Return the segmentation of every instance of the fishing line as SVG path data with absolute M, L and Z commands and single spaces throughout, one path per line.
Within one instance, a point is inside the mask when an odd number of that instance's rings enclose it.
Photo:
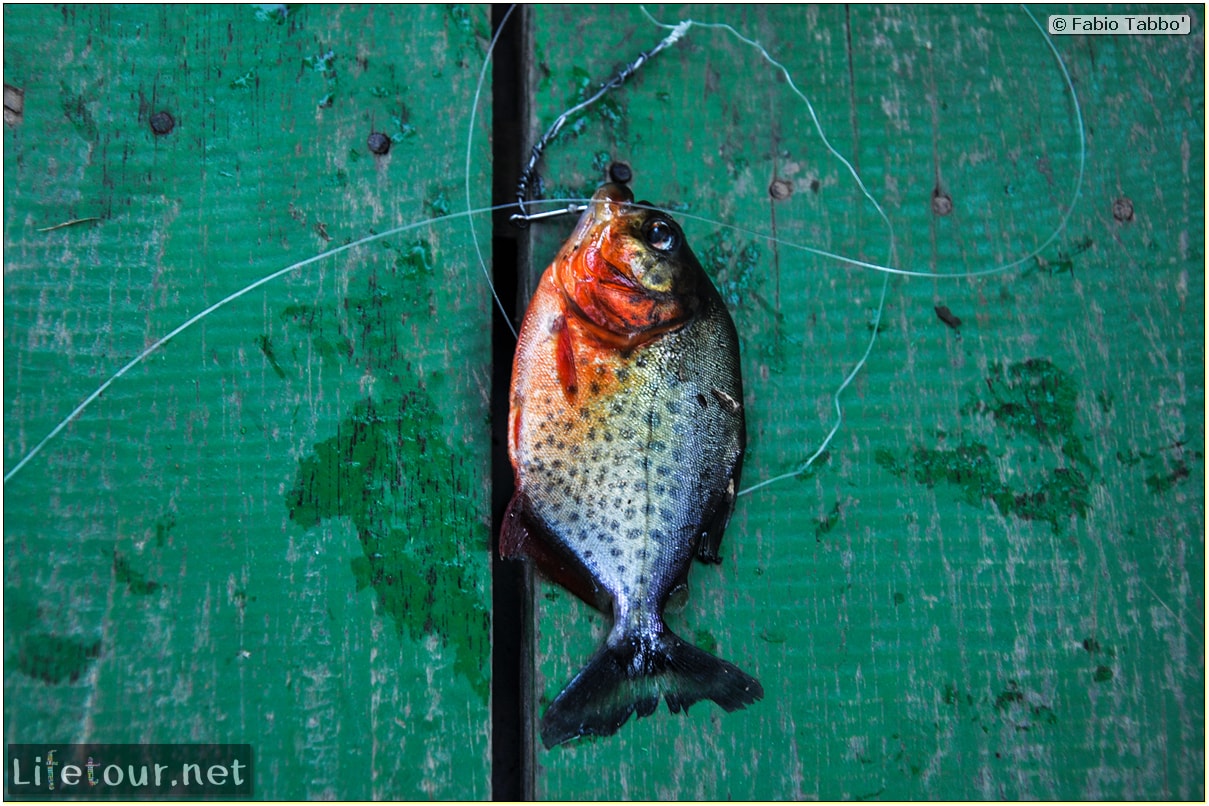
M 506 12 L 490 42 L 481 67 L 471 105 L 467 131 L 464 181 L 465 185 L 466 207 L 469 211 L 472 207 L 471 192 L 471 182 L 472 150 L 474 126 L 485 77 L 498 41 L 516 7 L 512 4 Z M 505 307 L 498 294 L 480 247 L 472 216 L 467 219 L 470 231 L 470 235 L 478 261 L 495 303 L 510 331 L 514 339 L 518 338 L 518 333 L 512 322 L 512 314 Z
M 512 216 L 513 221 L 526 222 L 530 220 L 526 208 L 529 186 L 541 157 L 549 143 L 554 139 L 570 117 L 589 107 L 609 92 L 621 86 L 632 76 L 650 59 L 668 47 L 678 42 L 692 25 L 688 22 L 683 22 L 674 26 L 663 26 L 671 29 L 670 33 L 651 50 L 640 53 L 638 57 L 619 71 L 599 88 L 592 96 L 562 112 L 533 147 L 529 160 L 518 181 L 517 198 L 519 213 Z
M 1076 92 L 1066 65 L 1044 28 L 1028 8 L 1022 5 L 1022 9 L 1038 29 L 1058 64 L 1074 107 L 1079 141 L 1079 167 L 1071 198 L 1056 227 L 1042 244 L 1021 258 L 986 269 L 952 274 L 902 269 L 889 265 L 878 265 L 771 238 L 774 242 L 860 267 L 885 272 L 876 311 L 872 321 L 871 336 L 860 358 L 843 380 L 832 397 L 836 418 L 826 436 L 816 450 L 796 468 L 740 490 L 738 496 L 746 495 L 774 483 L 802 475 L 824 453 L 841 426 L 843 419 L 841 396 L 865 364 L 876 342 L 887 295 L 890 275 L 944 278 L 968 278 L 1003 273 L 1022 265 L 1041 254 L 1064 230 L 1080 193 L 1085 170 L 1086 146 L 1083 120 Z M 781 74 L 790 90 L 805 103 L 816 131 L 828 152 L 846 167 L 862 194 L 874 207 L 889 231 L 889 262 L 893 263 L 896 250 L 893 226 L 881 206 L 869 191 L 853 166 L 830 142 L 826 136 L 811 101 L 799 88 L 787 68 L 773 57 L 761 44 L 743 35 L 727 23 L 703 23 L 692 20 L 682 21 L 675 26 L 659 22 L 643 5 L 640 10 L 652 23 L 661 28 L 673 28 L 679 32 L 685 25 L 723 30 L 754 49 Z
M 456 212 L 392 228 L 383 232 L 369 235 L 297 262 L 264 276 L 221 299 L 188 319 L 151 344 L 113 374 L 71 411 L 10 470 L 5 473 L 3 480 L 5 484 L 115 382 L 177 336 L 213 313 L 260 287 L 287 274 L 352 249 L 384 238 L 403 233 L 442 221 L 459 219 L 510 208 L 515 205 L 507 204 Z
M 517 208 L 531 219 L 580 211 L 593 200 L 585 198 L 525 200 L 524 205 L 543 204 L 559 205 L 563 208 L 534 214 L 520 203 L 470 208 L 470 175 L 473 127 L 487 67 L 502 25 L 490 43 L 476 88 L 468 132 L 465 186 L 468 208 L 448 215 L 428 218 L 372 234 L 274 271 L 234 292 L 184 321 L 131 359 L 93 391 L 15 464 L 2 478 L 6 484 L 114 383 L 181 333 L 254 290 L 285 275 L 358 246 L 440 222 L 467 219 L 480 264 L 497 306 L 504 311 L 479 247 L 473 223 L 473 216 Z M 839 398 L 864 365 L 874 345 L 891 275 L 960 279 L 997 274 L 1016 268 L 1039 256 L 1064 230 L 1081 191 L 1086 159 L 1086 137 L 1081 109 L 1068 69 L 1057 48 L 1031 11 L 1024 5 L 1023 10 L 1039 31 L 1057 62 L 1072 102 L 1077 123 L 1079 165 L 1071 198 L 1057 226 L 1043 244 L 1017 260 L 986 269 L 950 274 L 906 269 L 864 261 L 696 215 L 678 212 L 679 217 L 719 226 L 789 248 L 864 269 L 885 273 L 870 339 L 862 355 L 832 396 L 838 417 L 822 444 L 799 467 L 739 491 L 741 496 L 772 483 L 802 474 L 823 453 L 843 421 Z M 844 164 L 867 199 L 872 203 L 889 229 L 891 263 L 894 255 L 893 227 L 880 205 L 868 191 L 854 168 L 826 139 L 810 101 L 798 87 L 785 67 L 771 56 L 763 46 L 724 23 L 703 23 L 687 19 L 675 25 L 658 22 L 642 7 L 643 13 L 657 26 L 671 31 L 658 45 L 631 64 L 603 86 L 593 96 L 560 116 L 564 121 L 621 84 L 654 55 L 683 38 L 692 27 L 713 28 L 726 31 L 759 52 L 768 63 L 779 70 L 795 94 L 807 104 L 817 132 L 829 151 Z M 555 130 L 543 139 L 547 146 L 559 133 Z M 505 319 L 511 326 L 511 318 L 505 311 Z M 535 169 L 537 159 L 531 159 L 531 167 Z
M 856 267 L 900 276 L 942 279 L 962 279 L 982 277 L 1008 272 L 1033 260 L 1048 248 L 1065 229 L 1080 194 L 1085 174 L 1086 150 L 1085 126 L 1077 94 L 1065 62 L 1045 29 L 1025 4 L 1020 7 L 1038 30 L 1057 64 L 1072 104 L 1076 124 L 1075 130 L 1078 140 L 1078 168 L 1069 199 L 1055 227 L 1041 244 L 1020 258 L 983 269 L 970 270 L 956 274 L 914 269 L 873 263 L 782 239 L 748 229 L 682 213 L 677 214 L 682 217 L 720 225 L 740 233 Z M 883 209 L 869 191 L 853 166 L 828 140 L 810 100 L 799 88 L 786 67 L 774 58 L 760 43 L 745 36 L 727 23 L 704 23 L 689 19 L 673 25 L 656 20 L 643 5 L 639 9 L 656 27 L 679 29 L 683 26 L 723 30 L 757 51 L 763 59 L 781 73 L 791 91 L 805 103 L 816 131 L 828 151 L 843 164 L 864 196 L 873 205 L 890 231 L 891 239 L 889 251 L 895 252 L 893 227 Z
M 843 423 L 842 395 L 865 365 L 877 341 L 888 292 L 889 279 L 892 275 L 940 279 L 966 279 L 1005 273 L 1032 261 L 1053 243 L 1065 229 L 1080 194 L 1085 169 L 1086 141 L 1081 109 L 1067 66 L 1044 28 L 1028 8 L 1022 5 L 1022 9 L 1036 27 L 1057 62 L 1073 105 L 1079 146 L 1079 164 L 1070 199 L 1057 224 L 1043 242 L 1022 257 L 987 268 L 954 273 L 901 268 L 895 265 L 897 251 L 894 227 L 884 209 L 867 187 L 852 163 L 837 150 L 827 138 L 812 102 L 799 87 L 784 64 L 775 59 L 764 46 L 725 23 L 705 23 L 690 19 L 673 24 L 660 22 L 643 5 L 639 8 L 651 23 L 670 32 L 654 49 L 641 54 L 598 88 L 592 96 L 562 112 L 534 146 L 517 186 L 518 213 L 511 216 L 514 221 L 525 223 L 541 218 L 581 211 L 584 207 L 569 206 L 564 210 L 552 210 L 546 213 L 532 214 L 527 210 L 528 192 L 541 157 L 570 117 L 587 108 L 631 77 L 652 57 L 683 38 L 694 27 L 723 31 L 752 48 L 781 75 L 789 88 L 806 106 L 816 133 L 828 152 L 843 165 L 863 196 L 874 208 L 886 227 L 888 235 L 888 261 L 884 264 L 866 261 L 691 214 L 678 213 L 678 217 L 718 225 L 739 233 L 855 267 L 883 273 L 883 280 L 871 326 L 871 334 L 863 352 L 832 395 L 835 418 L 827 434 L 815 450 L 795 468 L 740 490 L 737 495 L 743 496 L 777 482 L 802 475 L 824 454 Z
M 692 27 L 713 28 L 724 30 L 759 52 L 767 62 L 779 70 L 791 89 L 806 104 L 816 131 L 828 152 L 844 165 L 863 195 L 873 206 L 889 232 L 888 262 L 893 262 L 896 254 L 894 228 L 884 210 L 867 188 L 855 168 L 830 142 L 824 132 L 813 105 L 797 86 L 788 70 L 771 56 L 765 48 L 725 23 L 705 24 L 688 19 L 673 25 L 658 22 L 643 6 L 641 10 L 654 25 L 671 31 L 655 48 L 642 54 L 599 88 L 591 97 L 561 113 L 534 147 L 529 162 L 518 183 L 517 196 L 520 212 L 512 220 L 530 221 L 525 206 L 528 187 L 543 152 L 556 136 L 568 118 L 591 105 L 611 90 L 620 86 L 653 56 L 681 39 Z M 890 274 L 886 273 L 883 280 L 870 338 L 862 355 L 845 377 L 833 396 L 836 417 L 828 434 L 816 450 L 795 469 L 740 490 L 737 495 L 742 496 L 784 479 L 796 476 L 807 469 L 823 454 L 844 421 L 840 397 L 864 366 L 875 344 L 888 290 Z M 863 264 L 872 269 L 873 264 Z

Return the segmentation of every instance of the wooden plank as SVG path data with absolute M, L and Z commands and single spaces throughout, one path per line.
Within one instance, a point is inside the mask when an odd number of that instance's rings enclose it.
M 1066 227 L 1050 242 L 1071 200 L 1080 147 L 1074 111 L 1059 68 L 1038 29 L 1012 7 L 651 7 L 655 19 L 729 23 L 781 61 L 813 105 L 828 140 L 852 162 L 893 223 L 896 242 L 845 168 L 821 143 L 805 105 L 756 51 L 721 29 L 694 27 L 551 146 L 542 169 L 548 197 L 589 194 L 613 159 L 632 165 L 636 195 L 681 211 L 690 242 L 731 299 L 743 342 L 751 444 L 744 482 L 754 484 L 794 469 L 821 444 L 835 418 L 832 397 L 865 348 L 878 307 L 883 276 L 791 247 L 802 244 L 871 262 L 950 276 L 893 278 L 870 361 L 844 396 L 844 424 L 809 478 L 778 482 L 742 498 L 723 545 L 724 565 L 694 570 L 688 604 L 669 618 L 674 629 L 760 677 L 766 700 L 729 716 L 709 704 L 630 722 L 614 737 L 537 751 L 536 795 L 548 799 L 982 799 L 1203 798 L 1204 646 L 1203 37 L 1067 37 L 1054 40 L 1077 87 L 1087 127 L 1087 173 Z M 666 34 L 636 8 L 539 7 L 533 12 L 535 132 Z M 536 593 L 536 718 L 602 641 L 609 621 L 548 583 Z M 536 224 L 535 277 L 572 224 Z M 1019 261 L 1012 270 L 973 279 L 957 275 Z
M 256 752 L 256 798 L 471 799 L 489 796 L 489 335 L 489 299 L 465 219 L 423 225 L 299 268 L 216 310 L 124 375 L 5 485 L 5 729 L 12 742 L 249 742 Z M 469 118 L 490 32 L 487 8 L 458 6 L 6 6 L 4 82 L 23 93 L 24 111 L 5 126 L 5 472 L 106 378 L 189 317 L 271 273 L 368 235 L 454 212 L 463 206 L 469 135 L 474 205 L 489 202 L 488 106 L 481 105 L 472 131 Z M 373 154 L 367 138 L 376 130 L 394 139 L 387 154 Z

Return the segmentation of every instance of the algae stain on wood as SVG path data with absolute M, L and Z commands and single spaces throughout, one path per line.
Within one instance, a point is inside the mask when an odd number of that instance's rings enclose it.
M 990 400 L 976 397 L 960 410 L 962 414 L 990 415 L 1006 436 L 1022 436 L 1035 445 L 1030 448 L 1030 458 L 1041 462 L 1046 449 L 1058 448 L 1062 458 L 1057 466 L 1050 467 L 1032 482 L 1013 482 L 1001 473 L 987 444 L 965 439 L 956 447 L 929 447 L 916 444 L 907 455 L 899 457 L 885 448 L 875 451 L 875 463 L 894 474 L 933 488 L 939 481 L 961 490 L 963 500 L 976 507 L 992 505 L 1001 515 L 1048 522 L 1056 534 L 1064 531 L 1072 516 L 1085 519 L 1091 506 L 1091 486 L 1098 472 L 1088 458 L 1075 425 L 1079 391 L 1071 376 L 1046 359 L 1030 359 L 1007 366 L 993 365 L 985 381 Z
M 313 452 L 300 461 L 296 482 L 285 498 L 293 521 L 308 529 L 329 518 L 347 517 L 354 523 L 364 554 L 350 559 L 350 571 L 357 590 L 373 587 L 379 605 L 400 631 L 418 640 L 434 634 L 456 651 L 455 668 L 471 682 L 476 692 L 486 700 L 489 683 L 483 661 L 489 650 L 489 615 L 479 594 L 483 587 L 478 568 L 469 559 L 464 541 L 475 534 L 475 510 L 465 468 L 468 460 L 445 445 L 442 420 L 424 389 L 418 385 L 405 393 L 379 401 L 368 399 L 358 402 L 340 425 L 336 435 L 316 445 Z
M 72 635 L 66 636 L 48 633 L 31 633 L 23 637 L 17 657 L 17 668 L 26 675 L 53 685 L 74 682 L 90 668 L 95 660 L 103 653 L 100 639 L 92 640 Z
M 303 309 L 293 305 L 280 313 L 292 359 L 300 363 L 307 353 L 316 354 L 325 365 L 341 363 L 371 379 L 371 393 L 354 403 L 331 435 L 302 457 L 284 502 L 294 523 L 309 530 L 332 518 L 347 518 L 356 530 L 363 554 L 350 559 L 348 585 L 358 591 L 373 588 L 378 606 L 400 632 L 420 642 L 434 636 L 454 652 L 454 670 L 466 679 L 485 703 L 489 688 L 490 619 L 486 575 L 478 550 L 486 551 L 487 541 L 476 498 L 475 461 L 461 442 L 454 440 L 418 370 L 409 361 L 407 322 L 428 313 L 434 304 L 438 259 L 429 240 L 418 238 L 402 243 L 384 242 L 385 261 L 376 261 L 338 303 Z

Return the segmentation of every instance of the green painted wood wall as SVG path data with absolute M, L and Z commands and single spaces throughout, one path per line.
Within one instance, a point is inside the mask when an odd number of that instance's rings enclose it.
M 867 363 L 842 396 L 844 423 L 810 471 L 741 497 L 718 567 L 698 567 L 672 627 L 762 679 L 766 699 L 730 716 L 707 704 L 626 724 L 616 737 L 532 752 L 532 794 L 547 799 L 1204 798 L 1204 36 L 1199 6 L 1190 37 L 1057 36 L 1085 123 L 1086 175 L 1072 207 L 1081 143 L 1061 69 L 1033 22 L 1018 7 L 648 7 L 656 20 L 729 24 L 779 59 L 810 102 L 829 143 L 851 162 L 892 223 L 891 231 L 816 131 L 810 109 L 760 53 L 725 30 L 697 25 L 556 140 L 541 167 L 547 197 L 589 193 L 613 160 L 632 166 L 636 194 L 679 212 L 693 247 L 731 303 L 743 343 L 750 444 L 745 486 L 800 468 L 835 424 L 833 396 L 877 330 Z M 206 6 L 5 6 L 6 120 L 4 138 L 4 525 L 4 722 L 6 742 L 250 742 L 257 752 L 257 798 L 477 799 L 491 796 L 491 619 L 490 556 L 490 296 L 475 245 L 491 264 L 490 216 L 459 214 L 491 203 L 491 69 L 476 96 L 492 30 L 485 6 Z M 665 34 L 638 6 L 527 8 L 529 136 Z M 534 720 L 602 640 L 608 622 L 556 587 L 539 582 L 533 599 Z M 25 466 L 16 464 L 90 393 L 167 332 L 252 282 L 346 243 L 419 224 L 290 271 L 215 310 L 128 371 Z M 573 222 L 531 226 L 531 284 Z M 879 319 L 884 275 L 794 246 L 947 277 L 890 277 Z M 366 139 L 376 130 L 392 140 L 387 154 L 374 155 Z M 152 118 L 166 110 L 173 127 L 157 135 Z M 1008 272 L 956 276 L 1021 261 Z

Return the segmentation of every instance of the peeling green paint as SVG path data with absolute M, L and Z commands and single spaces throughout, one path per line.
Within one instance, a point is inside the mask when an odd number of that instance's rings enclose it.
M 243 90 L 252 89 L 255 85 L 256 78 L 254 71 L 249 70 L 231 81 L 229 87 L 235 90 Z
M 161 588 L 161 584 L 153 580 L 148 579 L 146 575 L 133 569 L 128 558 L 120 552 L 115 550 L 113 556 L 113 567 L 115 579 L 119 584 L 124 584 L 129 592 L 139 595 L 149 595 L 158 592 Z
M 758 293 L 759 284 L 768 272 L 761 272 L 761 251 L 758 245 L 751 241 L 737 242 L 729 230 L 724 229 L 713 232 L 706 240 L 700 253 L 702 265 L 711 276 L 724 300 L 733 311 L 743 307 L 745 303 L 752 301 L 752 295 Z
M 166 513 L 157 520 L 154 525 L 156 546 L 161 547 L 166 545 L 170 534 L 176 525 L 176 520 L 174 514 L 170 513 Z
M 305 305 L 289 305 L 283 309 L 279 316 L 279 320 L 298 326 L 307 336 L 311 347 L 325 366 L 333 366 L 339 363 L 340 359 L 351 357 L 355 351 L 353 342 L 334 321 L 334 316 L 317 306 Z M 291 349 L 290 359 L 296 364 L 302 363 L 305 359 L 299 343 Z M 333 336 L 326 336 L 333 328 L 338 332 Z
M 464 5 L 453 5 L 449 7 L 449 14 L 458 29 L 464 33 L 470 33 L 472 30 L 472 23 L 469 11 Z
M 254 17 L 257 21 L 264 22 L 270 22 L 279 25 L 284 25 L 290 15 L 301 7 L 295 4 L 254 4 Z
M 303 66 L 311 71 L 319 73 L 323 76 L 327 92 L 319 99 L 317 106 L 321 108 L 329 107 L 333 104 L 338 85 L 337 72 L 335 67 L 336 55 L 334 51 L 330 49 L 324 53 L 318 55 L 305 57 L 303 61 Z
M 1188 478 L 1191 474 L 1190 468 L 1183 459 L 1176 459 L 1172 465 L 1169 471 L 1149 474 L 1145 479 L 1145 483 L 1152 493 L 1159 494 L 1167 491 L 1181 481 Z
M 832 530 L 839 520 L 841 512 L 841 503 L 836 501 L 829 513 L 822 518 L 816 520 L 815 531 L 816 541 L 821 542 L 823 536 Z
M 424 202 L 424 209 L 426 216 L 435 218 L 448 216 L 451 210 L 448 191 L 438 184 L 428 186 Z
M 740 334 L 744 355 L 768 362 L 778 370 L 784 368 L 787 339 L 783 327 L 784 316 L 779 310 L 774 274 L 764 262 L 762 250 L 756 242 L 736 239 L 729 229 L 717 230 L 704 240 L 699 255 L 702 266 L 713 280 L 721 296 L 734 316 Z
M 604 176 L 608 168 L 613 161 L 611 154 L 606 151 L 599 151 L 594 155 L 592 163 L 592 169 L 597 175 Z
M 585 109 L 569 117 L 564 126 L 564 130 L 572 136 L 577 136 L 583 132 L 592 118 L 596 118 L 613 127 L 621 127 L 626 119 L 624 106 L 619 102 L 617 94 L 607 94 Z M 599 89 L 603 81 L 594 80 L 591 74 L 582 67 L 576 66 L 571 69 L 571 79 L 574 90 L 573 95 L 568 98 L 565 108 L 570 108 L 586 101 Z
M 999 425 L 1016 434 L 1029 436 L 1044 444 L 1059 445 L 1065 455 L 1086 467 L 1092 467 L 1083 447 L 1083 441 L 1074 431 L 1079 392 L 1071 376 L 1045 359 L 1029 359 L 1005 367 L 998 363 L 992 365 L 985 383 L 992 398 L 990 402 L 976 401 L 963 408 L 963 413 L 974 411 L 991 414 Z
M 257 346 L 263 354 L 278 377 L 284 380 L 287 375 L 280 365 L 274 352 L 271 337 L 265 334 L 255 338 Z
M 1155 451 L 1117 450 L 1116 460 L 1124 467 L 1133 467 L 1143 463 L 1146 473 L 1144 482 L 1148 490 L 1155 495 L 1166 493 L 1192 476 L 1192 471 L 1188 460 L 1203 460 L 1203 452 L 1187 449 L 1182 441 L 1173 444 L 1164 449 Z
M 949 707 L 950 717 L 978 728 L 983 734 L 989 734 L 999 725 L 1007 725 L 1017 732 L 1028 732 L 1041 727 L 1057 725 L 1059 721 L 1059 714 L 1040 693 L 1027 690 L 1016 679 L 1009 679 L 998 692 L 984 694 L 977 696 L 963 691 L 953 682 L 946 683 L 941 692 L 942 702 Z
M 1042 271 L 1047 272 L 1049 276 L 1065 273 L 1073 275 L 1075 267 L 1074 258 L 1089 250 L 1095 244 L 1090 237 L 1084 237 L 1074 241 L 1068 249 L 1059 248 L 1056 252 L 1056 257 L 1049 259 L 1039 255 L 1033 258 L 1034 265 L 1023 273 L 1021 277 L 1027 277 L 1035 272 Z

